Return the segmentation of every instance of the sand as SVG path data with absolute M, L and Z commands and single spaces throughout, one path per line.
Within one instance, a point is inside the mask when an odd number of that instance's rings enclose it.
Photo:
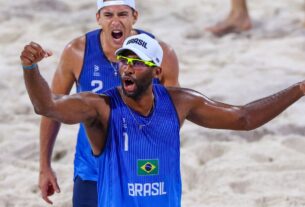
M 240 34 L 233 34 L 217 39 L 203 30 L 226 16 L 230 6 L 228 0 L 190 0 L 186 1 L 162 0 L 144 0 L 137 2 L 140 13 L 140 18 L 136 26 L 152 32 L 175 49 L 180 61 L 180 82 L 183 87 L 190 87 L 218 101 L 240 105 L 245 104 L 253 100 L 273 93 L 305 78 L 305 31 L 304 27 L 305 17 L 304 0 L 289 1 L 285 0 L 270 1 L 258 0 L 249 2 L 249 9 L 255 26 L 251 31 Z M 305 117 L 304 100 L 300 100 L 274 120 L 259 129 L 248 132 L 241 132 L 205 129 L 186 122 L 181 131 L 181 167 L 183 182 L 183 193 L 182 206 L 187 207 L 298 207 L 305 206 Z M 0 207 L 32 207 L 49 206 L 41 199 L 37 185 L 39 169 L 39 116 L 35 115 L 24 87 L 19 57 L 24 45 L 31 41 L 35 41 L 54 52 L 53 56 L 40 64 L 44 77 L 50 82 L 64 46 L 74 38 L 98 27 L 95 21 L 95 1 L 41 0 L 18 0 L 12 1 L 0 0 L 0 91 L 1 99 L 0 122 Z M 74 147 L 77 127 L 64 125 L 61 130 L 54 149 L 52 166 L 56 172 L 62 192 L 52 197 L 55 207 L 71 207 Z

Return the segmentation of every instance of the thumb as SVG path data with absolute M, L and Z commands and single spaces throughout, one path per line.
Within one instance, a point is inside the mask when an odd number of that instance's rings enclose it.
M 42 57 L 45 58 L 47 58 L 53 55 L 53 52 L 51 50 L 45 49 L 43 50 L 38 54 Z
M 54 53 L 50 50 L 46 49 L 45 52 L 44 58 L 45 56 L 45 58 L 48 57 L 52 56 L 53 54 Z

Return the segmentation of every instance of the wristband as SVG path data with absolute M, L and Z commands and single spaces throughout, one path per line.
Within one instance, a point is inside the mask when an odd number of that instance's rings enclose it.
M 38 66 L 35 62 L 34 64 L 27 66 L 22 65 L 22 68 L 25 70 L 32 70 L 37 68 Z

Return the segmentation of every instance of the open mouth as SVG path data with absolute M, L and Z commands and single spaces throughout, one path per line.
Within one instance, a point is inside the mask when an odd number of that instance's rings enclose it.
M 123 32 L 119 30 L 114 30 L 114 32 L 113 30 L 111 34 L 114 39 L 119 39 L 123 36 Z
M 135 87 L 135 82 L 132 78 L 128 77 L 124 77 L 123 80 L 124 85 L 124 89 L 129 92 L 134 91 Z

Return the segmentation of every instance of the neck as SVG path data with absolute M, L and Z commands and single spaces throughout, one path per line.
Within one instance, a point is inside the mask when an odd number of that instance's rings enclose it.
M 153 108 L 154 106 L 154 96 L 152 90 L 147 90 L 147 93 L 142 95 L 136 99 L 126 96 L 123 92 L 121 88 L 120 89 L 120 94 L 125 104 L 130 108 L 135 111 L 144 116 L 148 116 Z
M 115 52 L 119 47 L 120 46 L 116 46 L 110 43 L 109 42 L 106 38 L 105 35 L 104 36 L 102 31 L 101 34 L 100 39 L 104 55 L 106 56 L 108 60 L 112 62 L 116 62 L 116 59 Z

